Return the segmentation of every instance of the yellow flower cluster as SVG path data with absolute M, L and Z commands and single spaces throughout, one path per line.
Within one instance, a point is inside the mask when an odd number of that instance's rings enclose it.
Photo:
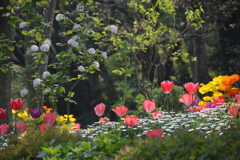
M 212 96 L 207 96 L 203 97 L 204 102 L 205 101 L 209 101 L 213 102 L 213 98 L 224 96 L 226 97 L 230 94 L 236 94 L 240 91 L 239 90 L 238 88 L 232 88 L 232 84 L 239 80 L 240 76 L 236 74 L 234 74 L 230 76 L 221 76 L 221 75 L 217 77 L 213 78 L 214 79 L 207 84 L 205 86 L 204 84 L 200 84 L 199 92 L 202 94 L 205 94 L 209 92 L 212 92 Z M 225 91 L 229 92 L 226 94 L 222 93 Z
M 205 101 L 209 101 L 213 102 L 213 98 L 218 97 L 224 94 L 220 92 L 219 91 L 219 84 L 220 86 L 223 82 L 223 76 L 220 75 L 220 76 L 213 78 L 214 79 L 207 84 L 205 86 L 204 84 L 200 84 L 201 88 L 200 86 L 199 91 L 202 94 L 207 94 L 205 93 L 211 92 L 213 93 L 212 96 L 207 96 L 203 97 L 204 102 Z

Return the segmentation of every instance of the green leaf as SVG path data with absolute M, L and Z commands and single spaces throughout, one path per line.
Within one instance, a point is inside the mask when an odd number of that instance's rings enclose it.
M 23 30 L 21 33 L 24 35 L 29 35 L 29 33 L 28 32 Z
M 41 40 L 41 34 L 40 33 L 36 33 L 35 36 L 36 39 L 39 43 Z
M 8 48 L 11 52 L 12 51 L 14 50 L 14 46 L 10 46 L 9 44 Z

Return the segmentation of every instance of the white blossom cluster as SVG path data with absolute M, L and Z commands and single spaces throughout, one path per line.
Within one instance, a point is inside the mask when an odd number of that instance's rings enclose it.
M 118 28 L 114 25 L 111 25 L 110 28 L 112 33 L 116 34 L 118 32 Z
M 40 47 L 40 50 L 43 52 L 48 52 L 50 48 L 50 46 L 46 44 L 42 44 Z
M 64 19 L 66 19 L 66 17 L 62 14 L 57 14 L 56 19 L 55 17 L 56 21 L 60 21 Z
M 100 66 L 99 62 L 95 62 L 97 61 L 91 63 L 95 64 L 93 65 L 95 66 L 93 67 L 98 69 Z
M 90 54 L 95 54 L 96 52 L 94 48 L 89 48 L 88 51 Z
M 104 59 L 107 59 L 107 53 L 106 52 L 102 52 L 101 55 Z
M 32 45 L 30 48 L 31 53 L 32 52 L 35 52 L 39 50 L 39 47 L 35 45 Z
M 77 4 L 76 9 L 77 12 L 83 12 L 84 10 L 84 5 L 80 4 Z
M 51 75 L 52 74 L 48 71 L 44 71 L 42 75 L 42 78 L 45 79 L 46 77 Z
M 79 67 L 78 65 L 78 69 L 80 72 L 84 72 L 85 68 L 81 65 Z
M 33 83 L 33 87 L 36 87 L 41 84 L 41 79 L 39 78 L 35 78 L 37 79 L 34 79 Z
M 27 23 L 25 22 L 20 22 L 19 24 L 19 28 L 25 28 L 27 25 Z
M 51 41 L 47 39 L 47 41 L 46 39 L 40 47 L 40 50 L 43 52 L 48 52 L 50 48 L 51 44 Z
M 72 47 L 76 47 L 80 44 L 78 42 L 73 39 L 69 39 L 71 40 L 68 40 L 68 44 L 72 46 Z
M 21 97 L 25 97 L 28 93 L 28 90 L 25 88 L 20 91 L 20 95 Z
M 76 30 L 82 27 L 81 26 L 80 24 L 77 24 L 73 26 L 73 29 L 77 29 Z

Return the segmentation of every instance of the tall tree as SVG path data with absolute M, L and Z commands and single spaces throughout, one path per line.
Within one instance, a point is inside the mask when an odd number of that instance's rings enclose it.
M 0 70 L 0 108 L 3 108 L 7 110 L 7 114 L 6 118 L 2 120 L 2 122 L 7 123 L 11 121 L 11 115 L 12 117 L 10 104 L 11 92 L 11 79 L 12 75 L 10 70 L 9 70 L 5 73 Z M 0 23 L 1 21 L 0 30 L 0 34 L 5 34 L 7 39 L 8 38 L 11 39 L 11 27 L 8 23 L 8 17 L 2 16 L 2 15 L 7 13 L 8 11 L 6 7 L 10 4 L 10 1 L 8 0 L 3 0 L 5 1 L 0 1 L 0 7 L 4 7 L 2 8 L 4 9 L 0 10 Z M 9 63 L 11 61 L 9 60 L 5 60 L 7 61 L 0 62 L 0 68 L 5 64 Z M 6 51 L 5 57 L 6 56 L 10 57 L 11 53 L 7 48 Z

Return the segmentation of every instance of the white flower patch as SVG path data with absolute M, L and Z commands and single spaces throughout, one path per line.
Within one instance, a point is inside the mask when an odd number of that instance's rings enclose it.
M 64 19 L 66 19 L 66 17 L 62 14 L 57 14 L 56 19 L 55 17 L 56 21 L 60 21 Z
M 78 65 L 78 69 L 80 72 L 84 72 L 85 68 L 81 65 L 79 67 Z
M 101 55 L 104 59 L 107 59 L 107 53 L 106 52 L 102 52 Z
M 96 52 L 94 48 L 90 48 L 89 50 L 88 48 L 88 52 L 91 54 L 95 54 Z
M 43 52 L 48 52 L 50 48 L 51 47 L 47 44 L 43 44 L 40 46 L 40 50 Z
M 19 24 L 19 28 L 25 28 L 27 25 L 27 23 L 25 22 L 20 22 Z
M 110 28 L 111 32 L 115 34 L 118 32 L 118 28 L 114 25 L 111 25 Z
M 36 87 L 41 84 L 41 79 L 39 78 L 35 78 L 37 79 L 34 79 L 33 83 L 33 87 Z
M 84 10 L 84 5 L 80 4 L 77 4 L 76 8 L 77 12 L 83 12 Z
M 25 97 L 28 93 L 28 90 L 25 88 L 20 91 L 20 95 L 21 97 Z
M 81 26 L 80 24 L 77 24 L 73 26 L 73 29 L 77 29 L 76 30 L 82 27 Z
M 45 79 L 46 77 L 51 75 L 49 71 L 45 71 L 44 73 L 43 71 L 42 78 Z
M 39 47 L 35 45 L 33 45 L 30 47 L 30 51 L 35 52 L 39 50 Z
M 51 46 L 51 41 L 47 39 L 47 40 L 44 41 L 43 44 L 47 44 L 47 45 Z
M 80 44 L 78 42 L 73 39 L 69 39 L 71 40 L 68 40 L 68 44 L 72 46 L 72 47 L 76 47 Z

